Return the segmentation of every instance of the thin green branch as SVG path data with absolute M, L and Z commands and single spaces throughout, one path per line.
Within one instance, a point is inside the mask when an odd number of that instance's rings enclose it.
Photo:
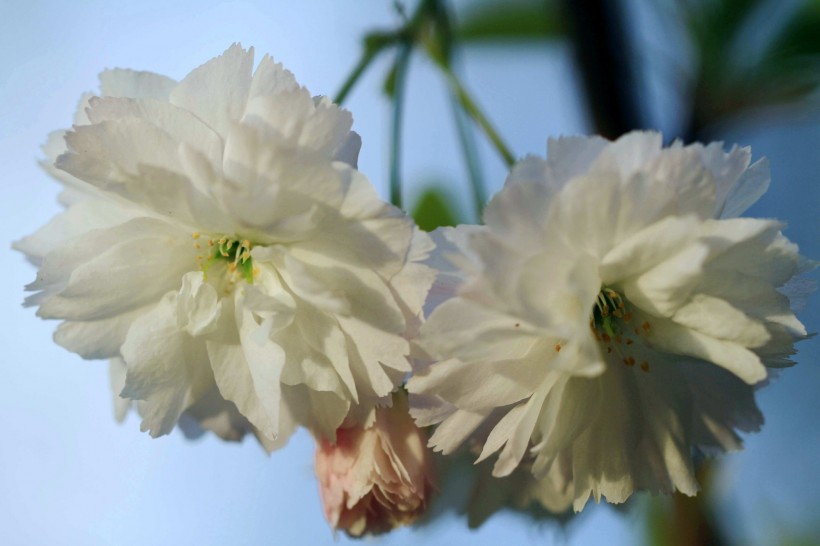
M 400 38 L 400 34 L 396 33 L 387 33 L 373 32 L 364 37 L 364 48 L 361 56 L 358 62 L 348 76 L 335 96 L 334 101 L 338 106 L 342 104 L 359 79 L 375 58 L 388 47 L 397 43 Z
M 515 158 L 489 120 L 483 113 L 463 86 L 458 78 L 449 67 L 439 63 L 438 65 L 444 74 L 447 81 L 459 103 L 466 113 L 478 124 L 509 168 L 515 163 Z
M 480 221 L 487 199 L 483 174 L 478 158 L 474 136 L 465 112 L 460 105 L 456 96 L 451 89 L 449 96 L 460 145 L 470 181 L 476 216 Z
M 402 208 L 401 167 L 401 140 L 406 74 L 412 49 L 412 41 L 406 41 L 400 46 L 396 59 L 394 79 L 394 90 L 392 98 L 391 134 L 390 141 L 390 202 L 397 207 Z
M 473 127 L 460 103 L 452 86 L 448 86 L 448 97 L 463 157 L 469 176 L 476 215 L 479 220 L 482 216 L 483 208 L 486 202 L 486 193 L 481 166 L 477 152 Z M 429 53 L 436 63 L 444 66 L 456 74 L 457 60 L 457 42 L 454 37 L 452 21 L 446 3 L 442 0 L 437 0 L 428 7 L 432 10 L 432 17 L 435 23 L 432 33 L 425 42 Z
M 339 105 L 343 103 L 347 96 L 376 55 L 376 51 L 365 49 L 359 61 L 347 78 L 334 98 L 334 102 Z

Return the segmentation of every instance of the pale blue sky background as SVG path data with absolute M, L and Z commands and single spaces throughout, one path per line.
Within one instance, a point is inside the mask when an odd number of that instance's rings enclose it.
M 228 445 L 207 436 L 191 443 L 178 432 L 157 440 L 139 432 L 138 418 L 132 414 L 122 426 L 113 420 L 106 364 L 85 361 L 51 343 L 54 324 L 38 320 L 31 309 L 20 308 L 23 285 L 34 279 L 34 269 L 8 247 L 10 242 L 34 231 L 57 211 L 57 187 L 35 166 L 48 131 L 69 126 L 80 93 L 96 89 L 98 71 L 112 67 L 146 69 L 179 78 L 237 40 L 283 62 L 314 94 L 334 94 L 359 54 L 358 40 L 365 30 L 395 22 L 388 0 L 284 2 L 217 1 L 67 2 L 45 0 L 0 4 L 0 249 L 2 256 L 0 303 L 0 428 L 0 544 L 332 544 L 334 540 L 323 519 L 312 469 L 312 444 L 306 434 L 298 434 L 288 447 L 269 457 L 252 441 Z M 727 457 L 722 496 L 745 535 L 764 545 L 772 528 L 810 529 L 820 501 L 820 448 L 819 345 L 816 338 L 800 345 L 799 367 L 788 371 L 759 397 L 768 421 L 763 432 L 748 439 L 746 452 Z M 472 48 L 464 53 L 466 79 L 516 154 L 543 153 L 547 136 L 589 132 L 567 52 L 562 46 Z M 818 211 L 820 204 L 820 112 L 776 122 L 762 117 L 728 133 L 729 141 L 752 145 L 755 156 L 769 155 L 774 176 L 772 190 L 752 212 L 788 221 L 788 234 L 810 256 L 819 258 Z M 642 529 L 637 516 L 620 516 L 607 507 L 593 507 L 567 532 L 501 513 L 476 532 L 467 531 L 465 520 L 450 516 L 426 529 L 399 532 L 368 543 L 397 545 L 415 542 L 437 545 L 478 544 L 633 544 Z M 409 80 L 404 170 L 407 181 L 450 180 L 457 195 L 466 181 L 441 83 L 428 63 L 415 57 Z M 364 142 L 359 166 L 386 196 L 388 105 L 378 92 L 388 64 L 386 58 L 373 68 L 347 101 Z M 491 191 L 501 185 L 506 170 L 484 144 L 482 159 Z M 802 318 L 815 331 L 820 324 L 815 297 Z

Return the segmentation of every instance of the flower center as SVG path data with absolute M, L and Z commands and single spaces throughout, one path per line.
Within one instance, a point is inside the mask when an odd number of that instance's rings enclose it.
M 197 255 L 197 261 L 199 268 L 203 273 L 206 280 L 209 272 L 216 268 L 226 267 L 227 275 L 227 281 L 231 286 L 242 280 L 252 285 L 256 273 L 251 255 L 252 243 L 246 239 L 240 240 L 224 236 L 217 239 L 207 239 L 207 251 L 204 256 L 201 254 Z M 199 242 L 201 235 L 195 232 L 192 236 L 194 240 L 194 247 L 198 250 L 203 249 L 203 244 Z
M 603 352 L 613 361 L 619 361 L 630 368 L 640 361 L 640 368 L 645 372 L 649 372 L 649 360 L 640 357 L 649 345 L 645 337 L 651 331 L 651 325 L 648 320 L 638 324 L 633 311 L 625 298 L 615 290 L 603 286 L 596 299 L 590 318 L 590 327 L 595 338 L 601 346 Z

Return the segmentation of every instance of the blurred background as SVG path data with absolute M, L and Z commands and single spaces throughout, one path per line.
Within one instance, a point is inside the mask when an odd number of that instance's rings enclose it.
M 316 544 L 335 543 L 323 519 L 312 469 L 313 441 L 302 432 L 284 449 L 268 457 L 253 441 L 229 445 L 207 435 L 192 442 L 177 432 L 156 440 L 140 432 L 137 415 L 115 423 L 105 363 L 84 361 L 51 342 L 54 326 L 21 307 L 22 287 L 33 279 L 36 271 L 8 245 L 39 227 L 57 212 L 57 186 L 38 168 L 39 148 L 50 131 L 69 126 L 80 94 L 97 89 L 97 74 L 104 68 L 123 67 L 154 71 L 178 78 L 238 41 L 283 62 L 312 93 L 338 97 L 345 81 L 353 83 L 343 98 L 364 141 L 359 164 L 385 198 L 399 198 L 424 226 L 478 221 L 478 203 L 502 186 L 508 166 L 485 132 L 458 108 L 459 97 L 478 107 L 514 157 L 544 153 L 547 136 L 600 133 L 612 138 L 633 128 L 661 129 L 666 140 L 715 140 L 752 147 L 755 158 L 770 158 L 772 188 L 747 214 L 787 221 L 786 233 L 809 258 L 820 259 L 820 1 L 807 0 L 453 1 L 408 0 L 397 6 L 386 0 L 222 1 L 130 2 L 36 0 L 0 3 L 0 216 L 2 261 L 0 391 L 0 544 Z M 499 512 L 472 531 L 458 507 L 437 506 L 440 516 L 422 526 L 366 541 L 377 544 L 676 544 L 820 544 L 820 396 L 820 342 L 815 337 L 798 345 L 797 365 L 758 394 L 767 423 L 761 432 L 746 438 L 746 451 L 723 457 L 704 468 L 705 493 L 693 500 L 636 495 L 625 509 L 594 505 L 565 525 L 513 511 Z M 799 316 L 812 332 L 820 327 L 816 294 Z M 348 78 L 360 61 L 361 78 Z

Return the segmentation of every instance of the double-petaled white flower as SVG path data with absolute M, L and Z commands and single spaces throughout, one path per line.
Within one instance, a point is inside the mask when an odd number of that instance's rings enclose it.
M 422 330 L 419 342 L 439 362 L 419 372 L 408 384 L 419 425 L 440 423 L 430 445 L 448 454 L 470 437 L 483 439 L 480 460 L 500 451 L 493 474 L 507 476 L 524 460 L 546 490 L 581 509 L 590 495 L 621 503 L 635 490 L 697 492 L 692 456 L 740 448 L 739 431 L 755 431 L 763 421 L 753 397 L 753 389 L 790 360 L 794 341 L 807 334 L 789 306 L 790 281 L 807 265 L 776 221 L 736 217 L 763 194 L 770 179 L 765 161 L 749 166 L 750 151 L 736 148 L 725 154 L 720 144 L 662 147 L 658 133 L 632 133 L 611 143 L 599 138 L 569 138 L 550 141 L 547 160 L 531 157 L 518 164 L 485 211 L 485 226 L 461 227 L 444 232 L 452 248 L 441 250 L 464 280 L 454 297 L 435 308 Z
M 350 129 L 353 118 L 324 97 L 314 98 L 267 55 L 253 70 L 253 53 L 235 45 L 178 81 L 150 73 L 116 69 L 101 74 L 101 96 L 85 97 L 72 130 L 53 135 L 46 147 L 47 168 L 65 187 L 61 199 L 68 209 L 32 236 L 15 244 L 40 267 L 27 304 L 39 306 L 39 316 L 62 320 L 55 341 L 86 358 L 112 358 L 116 384 L 123 383 L 122 397 L 138 400 L 144 428 L 156 436 L 169 432 L 183 413 L 226 438 L 234 438 L 252 429 L 270 449 L 283 442 L 299 423 L 330 439 L 344 419 L 364 415 L 401 382 L 409 369 L 407 331 L 414 327 L 433 274 L 419 263 L 430 249 L 429 241 L 402 212 L 382 201 L 364 176 L 355 170 L 360 140 Z

